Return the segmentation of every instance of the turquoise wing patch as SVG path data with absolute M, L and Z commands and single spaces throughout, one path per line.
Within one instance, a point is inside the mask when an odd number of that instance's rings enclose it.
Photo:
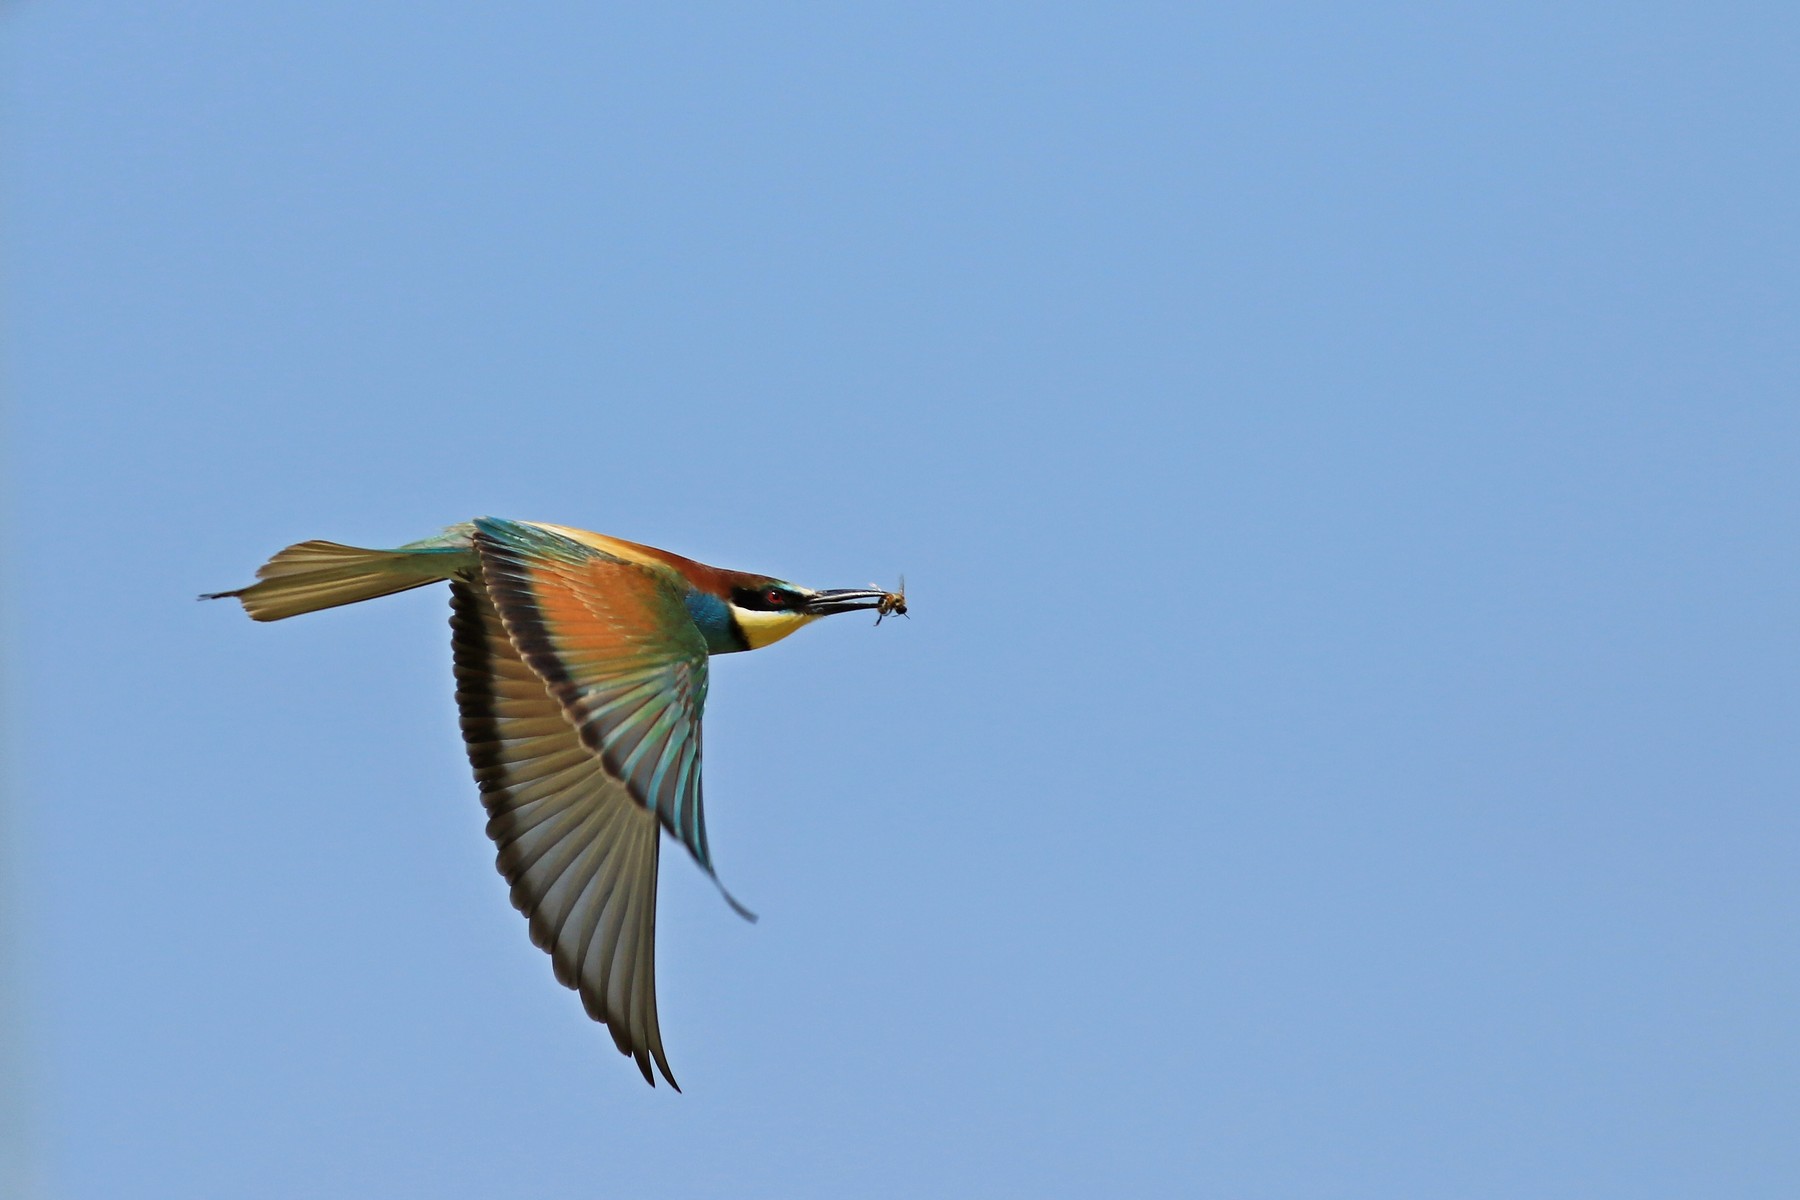
M 679 840 L 710 875 L 714 873 L 705 827 L 701 782 L 701 717 L 708 686 L 707 648 L 685 605 L 685 585 L 672 571 L 614 557 L 555 533 L 522 523 L 485 518 L 476 521 L 473 539 L 489 594 L 520 654 L 555 696 L 587 745 L 613 776 Z

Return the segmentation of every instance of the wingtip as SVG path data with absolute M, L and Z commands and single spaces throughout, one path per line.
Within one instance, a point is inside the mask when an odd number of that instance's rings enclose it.
M 714 874 L 713 881 L 722 896 L 735 913 L 748 922 L 753 924 L 759 922 L 759 916 L 736 899 Z
M 660 1073 L 662 1079 L 674 1092 L 681 1093 L 682 1089 L 673 1076 L 658 1047 L 652 1046 L 648 1053 L 642 1049 L 627 1052 L 633 1059 L 647 1083 L 653 1088 L 658 1087 L 657 1074 Z M 652 1055 L 654 1055 L 655 1069 L 652 1068 Z

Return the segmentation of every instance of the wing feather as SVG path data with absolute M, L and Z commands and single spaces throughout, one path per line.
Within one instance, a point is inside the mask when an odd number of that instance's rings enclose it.
M 705 839 L 699 764 L 701 715 L 708 683 L 707 648 L 684 603 L 685 586 L 669 568 L 614 557 L 555 532 L 527 524 L 484 518 L 475 523 L 474 543 L 487 592 L 524 664 L 538 676 L 580 732 L 580 740 L 689 850 L 709 874 L 714 871 Z
M 619 1050 L 632 1058 L 652 1085 L 657 1071 L 673 1087 L 657 1021 L 654 980 L 654 926 L 660 838 L 658 817 L 634 797 L 583 738 L 558 697 L 519 652 L 482 584 L 459 578 L 452 583 L 452 621 L 458 701 L 464 738 L 489 817 L 487 828 L 497 847 L 497 866 L 508 881 L 514 906 L 527 916 L 533 942 L 549 952 L 557 980 L 579 992 L 586 1012 L 607 1026 Z

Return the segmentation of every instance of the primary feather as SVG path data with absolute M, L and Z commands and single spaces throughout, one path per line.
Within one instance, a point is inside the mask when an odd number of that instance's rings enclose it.
M 673 1087 L 657 1020 L 654 977 L 654 931 L 660 824 L 584 744 L 543 680 L 519 654 L 481 582 L 458 580 L 452 586 L 454 660 L 462 733 L 489 818 L 487 831 L 498 847 L 497 867 L 510 885 L 512 903 L 529 919 L 532 941 L 551 955 L 557 980 L 579 992 L 589 1015 L 607 1025 L 620 1051 L 632 1056 L 652 1084 L 651 1059 Z

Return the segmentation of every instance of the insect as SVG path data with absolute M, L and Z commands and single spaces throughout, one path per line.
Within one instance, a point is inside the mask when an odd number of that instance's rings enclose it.
M 877 615 L 876 625 L 880 624 L 883 619 L 891 615 L 908 616 L 905 581 L 902 575 L 896 592 L 884 592 L 876 605 Z

